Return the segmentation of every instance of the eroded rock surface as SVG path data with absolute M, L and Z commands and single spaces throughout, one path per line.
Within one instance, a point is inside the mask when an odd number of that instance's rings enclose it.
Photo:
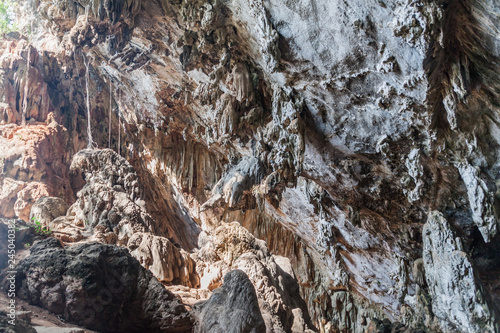
M 7 218 L 18 217 L 27 222 L 30 218 L 30 210 L 36 200 L 46 196 L 64 197 L 71 201 L 72 194 L 67 175 L 67 160 L 68 152 L 64 151 L 63 142 L 69 138 L 66 129 L 54 122 L 50 124 L 34 124 L 23 127 L 12 124 L 0 125 L 0 145 L 1 149 L 0 164 L 0 215 Z
M 45 225 L 49 225 L 53 220 L 61 216 L 67 215 L 68 206 L 66 202 L 60 198 L 50 197 L 43 197 L 38 199 L 35 203 L 31 208 L 30 213 L 30 221 L 36 221 L 40 223 Z
M 311 320 L 307 315 L 306 304 L 301 298 L 298 284 L 289 263 L 284 257 L 280 261 L 285 268 L 280 267 L 266 247 L 265 242 L 257 239 L 237 222 L 224 223 L 213 231 L 211 235 L 201 233 L 200 240 L 202 246 L 195 256 L 197 271 L 200 277 L 201 288 L 213 290 L 219 286 L 226 281 L 227 274 L 232 274 L 233 270 L 239 270 L 245 274 L 245 279 L 249 280 L 256 290 L 260 311 L 264 320 L 267 332 L 286 332 L 290 331 L 299 332 L 307 330 Z M 212 296 L 215 300 L 218 296 Z
M 116 246 L 93 243 L 83 244 L 65 248 L 54 237 L 35 243 L 31 248 L 31 255 L 19 263 L 17 267 L 16 282 L 18 297 L 45 308 L 70 322 L 103 332 L 188 332 L 192 325 L 190 315 L 174 296 L 130 255 L 127 250 Z
M 436 316 L 441 319 L 445 330 L 458 330 L 464 332 L 499 332 L 499 327 L 497 310 L 492 306 L 490 296 L 485 293 L 484 289 L 475 272 L 461 241 L 452 230 L 448 222 L 440 212 L 435 211 L 430 213 L 428 220 L 423 229 L 423 260 L 426 280 L 433 302 L 433 311 Z
M 363 332 L 397 330 L 460 331 L 495 330 L 496 314 L 500 308 L 499 281 L 498 185 L 500 181 L 499 79 L 499 6 L 494 0 L 430 1 L 386 0 L 382 1 L 180 0 L 75 2 L 44 0 L 20 3 L 19 30 L 30 33 L 31 44 L 20 34 L 6 34 L 1 44 L 0 143 L 2 147 L 0 185 L 0 216 L 27 219 L 34 203 L 43 196 L 57 197 L 72 205 L 67 214 L 48 223 L 65 242 L 96 240 L 126 247 L 165 284 L 195 284 L 194 261 L 203 288 L 218 290 L 225 274 L 237 268 L 245 272 L 255 288 L 266 329 L 277 331 L 316 329 L 322 332 Z M 441 280 L 428 256 L 442 258 L 449 273 Z M 192 292 L 195 299 L 208 291 Z
M 141 196 L 138 178 L 132 166 L 123 158 L 113 151 L 109 150 L 84 150 L 79 152 L 74 156 L 70 169 L 74 178 L 83 177 L 85 185 L 78 191 L 76 202 L 71 206 L 67 216 L 62 219 L 54 219 L 50 225 L 56 230 L 61 226 L 65 231 L 68 224 L 85 228 L 83 233 L 92 239 L 108 244 L 115 244 L 129 248 L 132 254 L 145 268 L 150 269 L 159 280 L 166 283 L 182 284 L 191 287 L 198 287 L 199 284 L 194 262 L 186 251 L 182 250 L 167 238 L 162 236 L 157 225 L 146 209 L 145 203 Z
M 194 332 L 200 333 L 221 332 L 248 333 L 255 333 L 266 332 L 266 327 L 261 312 L 260 314 L 259 304 L 255 290 L 247 275 L 243 272 L 239 270 L 234 270 L 224 276 L 224 283 L 221 287 L 217 289 L 207 301 L 195 304 L 193 314 L 197 321 L 195 327 Z

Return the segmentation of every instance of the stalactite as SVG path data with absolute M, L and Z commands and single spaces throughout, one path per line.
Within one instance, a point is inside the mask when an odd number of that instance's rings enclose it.
M 29 82 L 29 72 L 31 65 L 31 46 L 29 43 L 29 38 L 28 40 L 28 51 L 26 63 L 26 77 L 24 89 L 24 91 L 22 113 L 21 125 L 24 126 L 26 125 L 26 120 L 28 104 Z M 33 18 L 30 14 L 30 33 L 32 33 L 33 29 Z
M 110 77 L 109 82 L 109 116 L 108 135 L 108 148 L 111 148 L 111 125 L 112 107 L 112 81 Z
M 91 112 L 90 108 L 89 87 L 89 70 L 90 60 L 86 58 L 84 54 L 83 56 L 84 64 L 86 68 L 85 78 L 86 88 L 86 96 L 87 118 L 87 122 L 88 124 L 87 129 L 88 143 L 87 148 L 92 150 L 93 146 L 93 142 L 91 128 Z
M 28 51 L 26 65 L 26 76 L 24 90 L 23 103 L 22 112 L 22 116 L 21 125 L 24 126 L 26 125 L 26 119 L 28 104 L 27 104 L 29 89 L 29 74 L 31 54 L 31 45 L 28 45 Z
M 71 242 L 81 238 L 134 248 L 141 262 L 179 297 L 209 298 L 208 290 L 177 289 L 176 269 L 197 273 L 205 286 L 220 297 L 225 272 L 238 268 L 247 274 L 253 285 L 242 291 L 256 293 L 258 299 L 237 310 L 255 309 L 272 331 L 323 332 L 414 331 L 464 331 L 499 332 L 500 268 L 495 266 L 500 250 L 495 206 L 500 178 L 500 126 L 495 111 L 500 102 L 497 16 L 492 0 L 426 1 L 380 1 L 376 5 L 341 1 L 217 1 L 61 1 L 41 0 L 27 2 L 36 10 L 37 34 L 27 40 L 8 33 L 0 43 L 0 118 L 0 157 L 0 217 L 27 217 L 41 184 L 69 205 L 58 217 L 46 216 L 46 224 Z M 209 301 L 220 317 L 235 326 L 248 324 L 240 314 Z M 171 266 L 170 249 L 182 248 L 193 261 Z M 191 313 L 195 325 L 212 322 L 193 305 Z M 108 149 L 77 150 L 105 145 L 105 108 L 108 104 Z M 70 299 L 63 287 L 59 293 L 50 284 L 46 289 L 59 299 Z M 10 122 L 29 124 L 32 117 L 40 121 L 34 126 L 10 129 Z M 111 146 L 115 110 L 118 130 Z M 133 295 L 138 306 L 154 306 Z M 15 144 L 15 149 L 1 149 L 6 140 Z M 109 80 L 109 103 L 105 99 L 105 80 Z M 44 125 L 39 115 L 53 112 Z M 207 333 L 232 329 L 212 326 Z M 332 16 L 350 24 L 335 24 Z M 121 156 L 121 126 L 125 153 Z M 114 302 L 102 310 L 114 312 Z M 38 110 L 42 100 L 48 108 Z M 20 153 L 23 144 L 29 154 Z
M 121 155 L 121 118 L 119 117 L 118 134 L 118 154 Z
M 118 129 L 118 154 L 121 155 L 121 123 L 120 110 L 118 107 L 118 122 L 119 120 Z M 120 92 L 120 98 L 121 96 L 121 90 Z

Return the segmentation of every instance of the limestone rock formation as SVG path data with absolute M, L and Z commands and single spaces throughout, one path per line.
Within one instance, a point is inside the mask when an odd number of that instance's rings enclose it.
M 423 229 L 423 258 L 426 280 L 433 301 L 434 313 L 441 321 L 445 331 L 458 330 L 464 332 L 498 332 L 500 328 L 497 311 L 493 306 L 480 281 L 478 281 L 472 265 L 468 256 L 464 251 L 462 241 L 457 238 L 441 212 L 430 212 L 428 220 Z
M 228 204 L 229 208 L 235 208 L 245 192 L 249 192 L 253 185 L 260 183 L 264 171 L 260 161 L 254 157 L 249 158 L 245 158 L 238 162 L 235 166 L 228 170 L 215 186 L 213 190 L 213 194 L 211 199 L 204 203 L 201 209 L 204 210 L 221 201 Z
M 276 262 L 275 257 L 270 254 L 264 242 L 257 239 L 237 222 L 227 224 L 223 223 L 210 235 L 202 233 L 199 240 L 202 246 L 195 256 L 197 269 L 200 279 L 201 288 L 212 290 L 217 294 L 217 287 L 226 283 L 227 274 L 236 270 L 245 273 L 245 280 L 248 279 L 254 287 L 267 332 L 301 332 L 308 329 L 311 319 L 303 314 L 307 312 L 305 302 L 300 298 L 299 286 L 294 276 L 289 263 L 284 257 L 279 259 L 283 268 Z M 297 326 L 295 330 L 293 326 Z
M 67 139 L 67 130 L 53 122 L 51 125 L 41 124 L 34 125 L 29 128 L 10 124 L 2 126 L 0 130 L 0 144 L 2 151 L 0 158 L 0 212 L 3 217 L 10 218 L 18 217 L 26 221 L 30 219 L 30 211 L 35 201 L 42 197 L 49 196 L 66 197 L 69 201 L 72 197 L 70 185 L 67 179 L 67 162 L 65 158 L 69 154 L 63 151 L 62 142 Z
M 257 297 L 254 287 L 244 272 L 238 270 L 234 270 L 224 276 L 224 284 L 213 293 L 209 300 L 194 305 L 193 315 L 197 320 L 194 332 L 198 333 L 225 332 L 257 333 L 266 331 L 264 320 L 260 311 Z
M 61 216 L 65 216 L 68 209 L 68 206 L 65 201 L 60 198 L 52 197 L 42 197 L 35 202 L 30 211 L 30 221 L 35 220 L 42 224 L 47 225 L 55 219 Z
M 369 332 L 384 331 L 495 331 L 500 305 L 500 236 L 499 232 L 500 138 L 500 66 L 500 8 L 494 0 L 429 1 L 249 0 L 53 1 L 21 1 L 16 9 L 19 32 L 3 34 L 0 44 L 0 170 L 0 217 L 28 219 L 42 197 L 58 197 L 70 206 L 66 214 L 48 212 L 44 221 L 64 243 L 96 241 L 123 246 L 161 281 L 190 301 L 210 295 L 227 295 L 223 275 L 240 268 L 254 287 L 263 322 L 269 331 Z
M 144 210 L 144 203 L 139 200 L 139 190 L 137 177 L 129 163 L 119 155 L 110 150 L 84 150 L 79 152 L 74 156 L 70 169 L 75 176 L 83 177 L 85 185 L 77 192 L 78 199 L 71 207 L 70 214 L 75 216 L 75 223 L 87 226 L 94 234 L 95 238 L 105 243 L 126 245 L 134 233 L 150 231 L 154 228 L 152 217 Z
M 86 234 L 91 238 L 107 244 L 116 244 L 129 248 L 132 254 L 145 268 L 150 269 L 161 282 L 180 284 L 191 287 L 197 287 L 199 283 L 194 262 L 188 253 L 174 245 L 168 238 L 162 236 L 152 217 L 148 213 L 141 195 L 137 176 L 132 166 L 123 158 L 111 150 L 84 150 L 75 154 L 70 169 L 76 184 L 85 184 L 77 193 L 77 200 L 71 207 L 66 217 L 59 219 L 52 219 L 48 225 L 55 231 L 76 235 Z M 67 230 L 79 226 L 83 227 L 82 232 L 75 230 Z M 62 239 L 73 241 L 83 238 L 69 239 L 63 235 Z
M 103 332 L 188 332 L 192 325 L 190 315 L 174 296 L 168 291 L 124 249 L 116 246 L 93 243 L 87 243 L 65 248 L 53 237 L 33 244 L 30 256 L 19 263 L 17 267 L 16 282 L 19 297 L 61 316 L 67 321 Z
M 170 284 L 180 284 L 186 286 L 197 288 L 199 287 L 199 278 L 195 269 L 195 262 L 186 251 L 177 249 L 176 246 L 165 237 L 155 236 L 149 233 L 135 233 L 129 241 L 127 246 L 131 250 L 131 254 L 146 268 L 150 270 L 160 281 Z

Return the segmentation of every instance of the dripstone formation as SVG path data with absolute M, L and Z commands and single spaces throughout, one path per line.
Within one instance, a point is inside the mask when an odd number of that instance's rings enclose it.
M 429 1 L 251 0 L 43 0 L 18 3 L 16 31 L 3 34 L 0 45 L 0 218 L 36 220 L 52 231 L 31 248 L 31 254 L 19 264 L 19 296 L 76 324 L 103 332 L 128 331 L 265 332 L 500 332 L 500 228 L 499 224 L 500 146 L 500 5 L 494 0 Z M 103 306 L 103 312 L 89 324 L 75 304 L 90 304 L 106 287 L 104 278 L 118 270 L 131 278 L 123 286 L 128 290 Z

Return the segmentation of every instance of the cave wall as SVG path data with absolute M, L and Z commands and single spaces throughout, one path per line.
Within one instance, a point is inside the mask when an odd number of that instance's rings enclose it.
M 27 15 L 21 19 L 21 27 L 33 24 L 32 34 L 24 38 L 11 33 L 2 44 L 2 139 L 7 147 L 26 146 L 7 130 L 22 131 L 24 95 L 28 94 L 27 126 L 56 127 L 65 135 L 60 143 L 53 143 L 64 157 L 59 165 L 24 166 L 25 170 L 56 170 L 61 174 L 41 181 L 58 189 L 37 195 L 59 196 L 72 203 L 77 191 L 68 172 L 71 156 L 88 145 L 88 121 L 96 148 L 110 147 L 129 160 L 137 171 L 147 207 L 162 236 L 169 237 L 189 252 L 198 246 L 198 234 L 214 230 L 222 222 L 238 221 L 255 236 L 266 241 L 271 252 L 290 259 L 314 327 L 322 331 L 361 331 L 385 318 L 402 325 L 446 331 L 498 331 L 498 242 L 499 118 L 499 4 L 489 0 L 431 1 L 384 1 L 260 0 L 46 1 L 24 3 L 24 12 L 35 15 L 32 23 Z M 30 208 L 30 200 L 23 204 L 21 190 L 42 179 L 33 175 L 14 187 L 20 176 L 16 167 L 29 153 L 10 149 L 3 165 L 1 202 Z M 459 282 L 464 273 L 475 292 L 456 298 L 466 287 Z M 2 212 L 2 216 L 27 218 L 19 210 Z M 37 146 L 35 150 L 48 161 L 58 160 Z M 435 271 L 440 267 L 446 267 L 445 278 Z M 24 76 L 30 54 L 29 80 Z M 90 118 L 85 107 L 89 94 Z M 60 191 L 59 182 L 69 189 Z

